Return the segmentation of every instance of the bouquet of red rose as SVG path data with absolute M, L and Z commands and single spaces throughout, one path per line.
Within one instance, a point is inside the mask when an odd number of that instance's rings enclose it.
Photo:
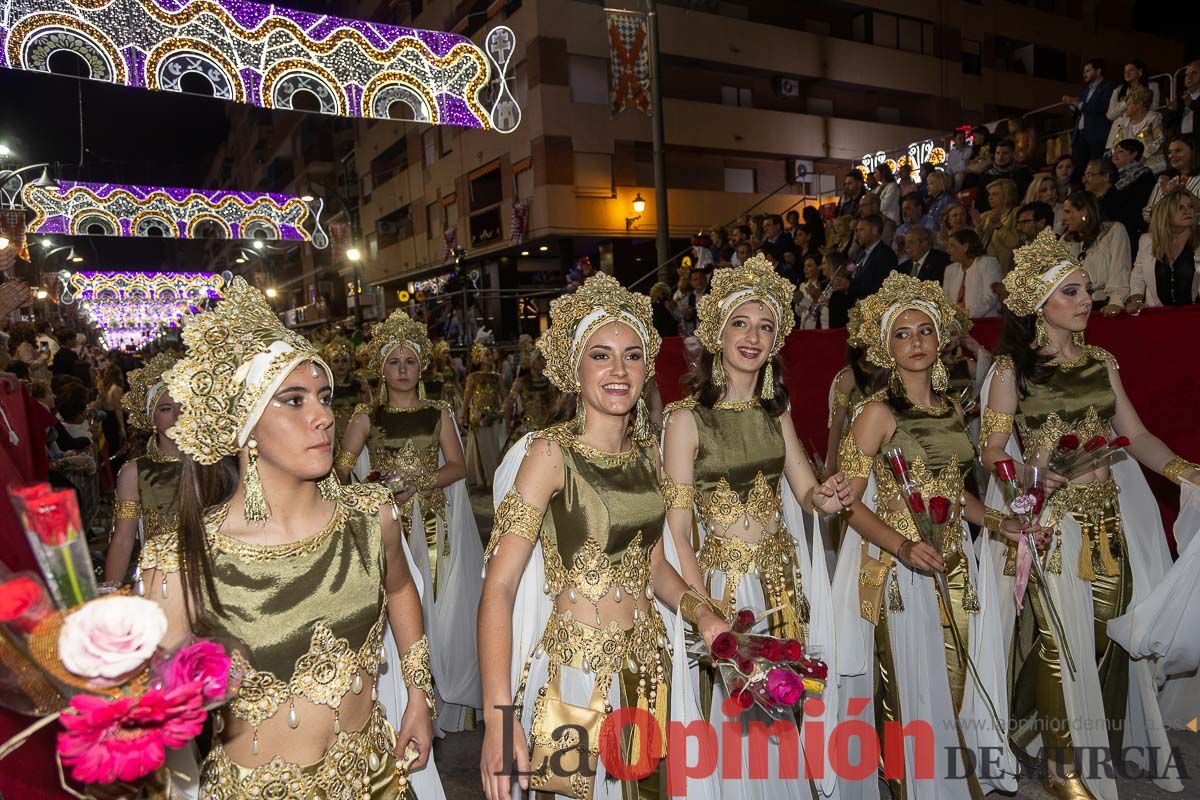
M 728 696 L 744 710 L 756 704 L 772 718 L 783 719 L 794 714 L 808 695 L 818 696 L 823 693 L 829 669 L 816 653 L 806 653 L 803 645 L 796 640 L 749 633 L 755 624 L 771 612 L 764 612 L 761 616 L 748 609 L 742 609 L 736 615 L 732 631 L 720 634 L 709 648 L 708 659 L 719 672 Z
M 37 730 L 57 720 L 65 729 L 58 734 L 57 756 L 75 780 L 87 784 L 140 784 L 127 787 L 131 796 L 169 796 L 171 775 L 164 767 L 167 750 L 180 748 L 201 734 L 208 711 L 226 703 L 239 686 L 241 673 L 232 667 L 231 647 L 211 639 L 196 639 L 170 652 L 160 647 L 168 626 L 166 616 L 157 602 L 120 592 L 97 599 L 90 567 L 69 548 L 83 540 L 74 492 L 57 492 L 42 484 L 12 491 L 13 499 L 46 577 L 49 591 L 37 576 L 0 569 L 0 702 L 18 712 L 39 715 L 38 722 L 0 746 L 0 759 L 17 749 Z
M 1074 433 L 1069 433 L 1060 437 L 1054 449 L 1048 456 L 1047 465 L 1050 470 L 1072 480 L 1107 464 L 1117 452 L 1130 444 L 1130 440 L 1122 435 L 1111 440 L 1102 435 L 1098 435 L 1081 444 L 1080 437 Z

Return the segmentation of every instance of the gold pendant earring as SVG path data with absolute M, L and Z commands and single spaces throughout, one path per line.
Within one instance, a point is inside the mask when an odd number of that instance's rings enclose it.
M 418 380 L 417 387 L 417 391 L 418 399 L 422 401 L 426 400 L 426 395 L 424 382 L 422 380 Z
M 1048 346 L 1050 342 L 1044 320 L 1044 312 L 1039 308 L 1036 315 L 1035 328 L 1035 334 L 1034 345 L 1039 348 Z
M 712 372 L 712 381 L 715 386 L 720 387 L 724 387 L 726 383 L 726 377 L 722 362 L 723 362 L 722 352 L 718 351 L 713 357 Z
M 244 480 L 244 519 L 248 522 L 264 522 L 270 518 L 270 508 L 266 501 L 260 476 L 257 467 L 258 453 L 256 440 L 250 439 L 247 444 L 247 468 Z
M 760 393 L 760 398 L 766 400 L 772 400 L 775 398 L 774 373 L 772 362 L 768 359 L 762 373 L 762 383 Z
M 585 432 L 586 416 L 586 408 L 582 397 L 582 393 L 578 393 L 576 401 L 576 407 L 575 428 L 577 435 L 581 435 Z
M 379 381 L 379 386 L 377 396 L 377 404 L 386 407 L 387 405 L 387 389 L 386 380 L 381 377 Z
M 635 409 L 635 416 L 633 434 L 635 440 L 645 439 L 650 436 L 649 419 L 648 408 L 643 397 L 639 397 Z
M 942 393 L 946 392 L 949 386 L 949 382 L 948 373 L 945 366 L 939 357 L 935 362 L 931 372 L 932 383 L 932 387 L 935 393 Z

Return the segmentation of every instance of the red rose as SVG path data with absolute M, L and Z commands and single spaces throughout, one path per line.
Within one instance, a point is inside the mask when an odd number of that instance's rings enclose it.
M 1107 440 L 1105 436 L 1098 435 L 1089 440 L 1084 446 L 1084 450 L 1090 453 L 1107 444 Z
M 895 449 L 887 452 L 887 457 L 894 473 L 898 475 L 908 472 L 908 465 L 902 451 Z
M 736 663 L 738 671 L 745 675 L 749 676 L 754 672 L 755 666 L 753 659 L 738 657 Z
M 378 483 L 382 478 L 382 473 L 379 471 L 371 471 L 367 477 L 367 482 Z
M 736 632 L 747 632 L 752 628 L 756 621 L 756 615 L 751 609 L 742 609 L 738 611 L 732 627 Z
M 1064 453 L 1069 453 L 1077 449 L 1080 444 L 1080 440 L 1078 436 L 1073 434 L 1065 434 L 1058 440 L 1058 450 Z
M 68 489 L 42 495 L 25 501 L 26 515 L 26 523 L 43 544 L 49 546 L 60 547 L 77 537 L 81 529 L 78 507 L 73 489 Z
M 1044 486 L 1036 485 L 1029 488 L 1027 493 L 1035 499 L 1035 504 L 1032 513 L 1036 516 L 1040 514 L 1043 508 L 1046 499 Z
M 733 657 L 738 651 L 738 642 L 736 637 L 732 633 L 726 632 L 722 632 L 713 641 L 710 647 L 710 651 L 713 658 L 719 660 L 727 660 Z
M 779 640 L 771 638 L 765 640 L 762 644 L 762 656 L 767 660 L 773 663 L 779 663 L 783 658 L 783 648 L 782 644 Z
M 803 656 L 803 647 L 797 640 L 789 639 L 783 642 L 784 660 L 788 662 L 798 662 Z
M 742 689 L 741 691 L 737 691 L 732 695 L 734 700 L 741 709 L 749 709 L 754 703 L 753 695 L 749 691 Z
M 0 585 L 0 622 L 8 623 L 23 633 L 28 633 L 50 612 L 44 590 L 39 582 L 33 578 L 23 575 L 18 575 Z
M 921 514 L 926 513 L 926 504 L 920 492 L 913 492 L 911 496 L 908 498 L 911 511 L 915 514 Z
M 1109 449 L 1117 449 L 1127 447 L 1131 444 L 1129 437 L 1124 436 L 1120 436 L 1109 443 Z
M 929 511 L 931 522 L 936 525 L 941 525 L 947 522 L 951 506 L 950 500 L 941 496 L 936 496 L 929 501 Z
M 999 478 L 1004 481 L 1014 481 L 1016 477 L 1015 462 L 1011 459 L 1006 459 L 996 463 L 994 468 Z

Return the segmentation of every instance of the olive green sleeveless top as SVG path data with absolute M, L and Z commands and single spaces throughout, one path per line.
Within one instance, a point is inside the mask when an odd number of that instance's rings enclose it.
M 385 487 L 367 484 L 342 487 L 333 515 L 323 528 L 299 542 L 271 546 L 250 544 L 219 533 L 229 508 L 223 505 L 206 518 L 208 546 L 217 592 L 227 616 L 210 615 L 211 635 L 235 639 L 245 647 L 246 656 L 235 656 L 248 671 L 230 708 L 234 715 L 254 726 L 271 717 L 295 695 L 337 709 L 345 693 L 362 684 L 354 679 L 360 670 L 377 675 L 386 616 L 385 561 L 378 510 L 392 499 Z M 179 570 L 178 535 L 173 531 L 147 543 L 140 562 L 143 569 L 156 568 L 167 572 Z
M 536 434 L 530 447 L 538 446 L 536 439 L 546 439 L 560 444 L 564 466 L 564 488 L 551 499 L 542 521 L 540 536 L 545 546 L 546 580 L 552 596 L 569 587 L 594 603 L 616 583 L 627 593 L 644 592 L 649 580 L 649 551 L 660 539 L 665 518 L 665 504 L 659 486 L 655 442 L 651 439 L 637 441 L 623 454 L 605 454 L 578 441 L 570 423 L 551 427 Z
M 439 468 L 440 441 L 442 414 L 445 404 L 434 400 L 425 400 L 419 405 L 409 408 L 378 408 L 371 410 L 371 425 L 368 442 L 372 471 L 433 475 Z M 439 487 L 420 491 L 424 508 L 434 513 L 442 513 L 446 504 L 444 490 Z
M 367 403 L 369 398 L 363 384 L 355 375 L 347 384 L 338 384 L 333 388 L 332 407 L 335 417 L 335 432 L 336 438 L 335 445 L 341 442 L 348 424 L 358 406 Z
M 900 449 L 908 463 L 911 476 L 922 485 L 922 491 L 926 499 L 940 495 L 956 504 L 963 493 L 964 481 L 973 466 L 976 452 L 964 423 L 959 419 L 954 404 L 943 398 L 943 408 L 913 406 L 902 412 L 893 411 L 896 423 L 896 430 L 890 439 L 881 446 L 875 460 L 875 473 L 882 498 L 899 492 L 887 455 L 892 449 Z M 871 399 L 883 399 L 887 394 L 881 391 Z
M 481 426 L 491 424 L 501 412 L 503 403 L 501 377 L 500 373 L 495 371 L 478 371 L 467 377 L 470 385 L 463 403 L 469 406 L 469 418 L 465 421 L 471 430 L 476 430 Z
M 159 454 L 155 448 L 145 456 L 135 460 L 138 483 L 138 501 L 140 505 L 144 536 L 148 539 L 161 535 L 175 526 L 178 512 L 177 503 L 178 486 L 181 470 L 181 461 Z
M 1028 450 L 1032 447 L 1054 447 L 1060 437 L 1074 429 L 1084 442 L 1097 435 L 1108 436 L 1116 410 L 1116 399 L 1109 376 L 1109 364 L 1116 366 L 1115 357 L 1099 347 L 1087 346 L 1076 361 L 1057 364 L 1045 383 L 1028 383 L 1026 396 L 1019 399 L 1014 421 L 1024 449 Z M 998 360 L 998 368 L 1004 365 Z

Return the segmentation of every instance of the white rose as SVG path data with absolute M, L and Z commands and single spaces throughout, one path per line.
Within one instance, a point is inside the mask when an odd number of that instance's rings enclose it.
M 155 602 L 139 597 L 120 595 L 91 601 L 69 615 L 66 619 L 59 635 L 58 652 L 64 667 L 71 673 L 84 678 L 116 679 L 135 671 L 151 658 L 167 630 L 167 620 L 163 611 Z

